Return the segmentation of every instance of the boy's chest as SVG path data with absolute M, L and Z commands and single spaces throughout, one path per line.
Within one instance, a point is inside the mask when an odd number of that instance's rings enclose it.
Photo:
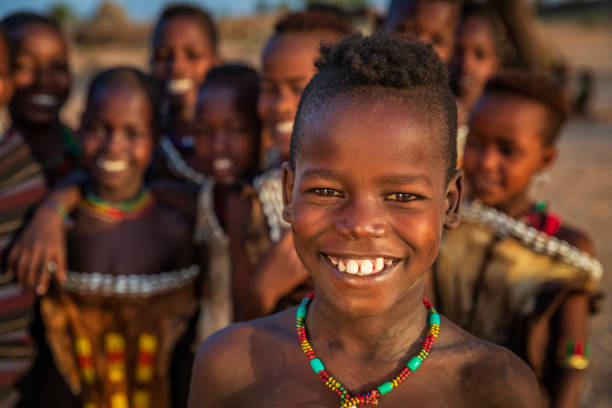
M 253 374 L 262 378 L 252 386 L 237 394 L 230 406 L 239 407 L 267 408 L 272 407 L 318 407 L 343 408 L 342 400 L 338 394 L 330 389 L 308 366 L 304 356 L 302 354 L 304 361 L 298 360 L 293 367 L 287 365 L 283 368 L 272 365 L 263 366 Z M 392 391 L 378 398 L 376 406 L 383 407 L 440 408 L 444 407 L 479 406 L 472 404 L 473 400 L 468 403 L 468 399 L 462 397 L 464 389 L 456 389 L 461 386 L 456 382 L 438 378 L 430 372 L 415 373 L 414 377 L 409 376 L 405 381 Z M 363 404 L 356 407 L 364 407 L 367 405 Z M 417 374 L 423 374 L 418 379 Z
M 78 226 L 67 234 L 68 266 L 70 270 L 82 272 L 94 272 L 117 275 L 136 274 L 150 274 L 172 269 L 176 246 L 151 223 L 143 221 L 144 222 L 136 222 L 101 230 L 92 229 Z

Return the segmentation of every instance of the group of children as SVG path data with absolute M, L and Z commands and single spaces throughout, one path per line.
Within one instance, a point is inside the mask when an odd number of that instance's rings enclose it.
M 260 73 L 245 64 L 221 62 L 215 25 L 206 11 L 191 5 L 172 5 L 163 12 L 153 30 L 150 75 L 126 66 L 100 72 L 90 83 L 77 139 L 58 117 L 70 89 L 67 45 L 59 28 L 48 18 L 23 12 L 3 19 L 0 46 L 0 98 L 11 117 L 0 141 L 0 245 L 6 270 L 1 309 L 8 319 L 0 338 L 14 370 L 1 377 L 3 386 L 17 382 L 17 392 L 4 394 L 20 406 L 140 407 L 389 405 L 466 406 L 577 406 L 582 372 L 588 365 L 588 321 L 601 272 L 588 236 L 567 226 L 542 203 L 533 203 L 528 193 L 531 180 L 555 162 L 556 140 L 568 113 L 563 92 L 546 75 L 527 71 L 507 17 L 493 6 L 446 0 L 393 0 L 381 29 L 367 37 L 356 34 L 343 11 L 317 6 L 281 17 L 262 52 Z M 30 304 L 34 321 L 26 332 Z M 13 278 L 26 290 L 17 292 Z

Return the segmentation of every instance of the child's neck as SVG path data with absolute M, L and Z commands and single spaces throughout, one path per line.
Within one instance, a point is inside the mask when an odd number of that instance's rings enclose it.
M 317 295 L 309 309 L 307 320 L 307 326 L 312 338 L 316 338 L 315 342 L 338 346 L 348 358 L 354 361 L 365 361 L 374 359 L 382 361 L 395 362 L 405 358 L 407 352 L 422 342 L 424 331 L 427 325 L 427 311 L 423 304 L 424 284 L 422 278 L 399 302 L 390 309 L 379 315 L 364 317 L 347 316 L 343 311 L 334 307 L 331 302 Z
M 106 202 L 115 203 L 121 203 L 130 201 L 136 198 L 142 189 L 143 187 L 142 183 L 133 184 L 135 185 L 124 186 L 120 188 L 110 187 L 98 185 L 95 185 L 94 190 L 96 195 Z
M 14 119 L 13 125 L 17 131 L 21 134 L 26 142 L 30 147 L 34 155 L 43 162 L 51 161 L 58 157 L 63 156 L 65 147 L 62 125 L 59 120 L 53 122 L 42 124 L 38 124 L 16 119 Z
M 503 212 L 509 216 L 513 218 L 519 218 L 524 215 L 530 210 L 531 206 L 531 202 L 526 194 L 525 194 L 518 197 L 514 197 L 499 205 L 493 206 L 498 210 Z

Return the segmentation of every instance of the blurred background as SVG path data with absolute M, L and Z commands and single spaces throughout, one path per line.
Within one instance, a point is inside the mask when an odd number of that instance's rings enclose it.
M 579 226 L 594 238 L 598 255 L 604 266 L 603 290 L 609 295 L 612 284 L 612 178 L 612 0 L 580 1 L 542 1 L 535 1 L 543 31 L 567 64 L 570 88 L 576 96 L 587 90 L 583 111 L 573 118 L 563 132 L 560 144 L 560 158 L 550 173 L 549 181 L 537 185 L 533 194 L 536 198 L 550 200 L 553 204 L 553 211 L 564 214 L 568 223 Z M 19 10 L 49 14 L 61 24 L 70 40 L 71 66 L 74 78 L 72 95 L 63 112 L 64 122 L 76 128 L 81 111 L 84 88 L 91 76 L 104 68 L 119 64 L 135 65 L 146 70 L 149 62 L 148 43 L 153 20 L 169 2 L 161 0 L 127 0 L 119 1 L 77 0 L 0 0 L 0 16 Z M 279 14 L 308 4 L 307 0 L 208 0 L 190 2 L 208 9 L 218 21 L 221 41 L 221 53 L 226 60 L 248 62 L 259 67 L 259 52 Z M 592 360 L 583 394 L 582 407 L 599 408 L 612 407 L 612 303 L 606 298 L 598 315 L 593 319 L 591 332 Z M 378 15 L 383 15 L 388 0 L 337 0 L 329 2 L 350 9 L 364 31 L 372 30 Z

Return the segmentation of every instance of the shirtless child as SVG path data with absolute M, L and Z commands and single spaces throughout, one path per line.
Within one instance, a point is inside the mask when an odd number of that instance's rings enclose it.
M 474 338 L 435 312 L 423 297 L 423 277 L 435 259 L 443 229 L 457 227 L 462 191 L 462 173 L 455 170 L 456 107 L 444 67 L 431 47 L 419 43 L 409 44 L 381 33 L 368 37 L 354 36 L 331 48 L 323 48 L 319 71 L 303 93 L 291 140 L 291 164 L 283 165 L 284 219 L 292 225 L 294 243 L 299 257 L 313 278 L 316 296 L 304 300 L 301 306 L 266 318 L 231 326 L 204 342 L 194 365 L 190 397 L 190 407 L 353 406 L 379 403 L 388 407 L 416 406 L 439 407 L 536 407 L 540 401 L 536 380 L 527 366 L 505 349 Z

